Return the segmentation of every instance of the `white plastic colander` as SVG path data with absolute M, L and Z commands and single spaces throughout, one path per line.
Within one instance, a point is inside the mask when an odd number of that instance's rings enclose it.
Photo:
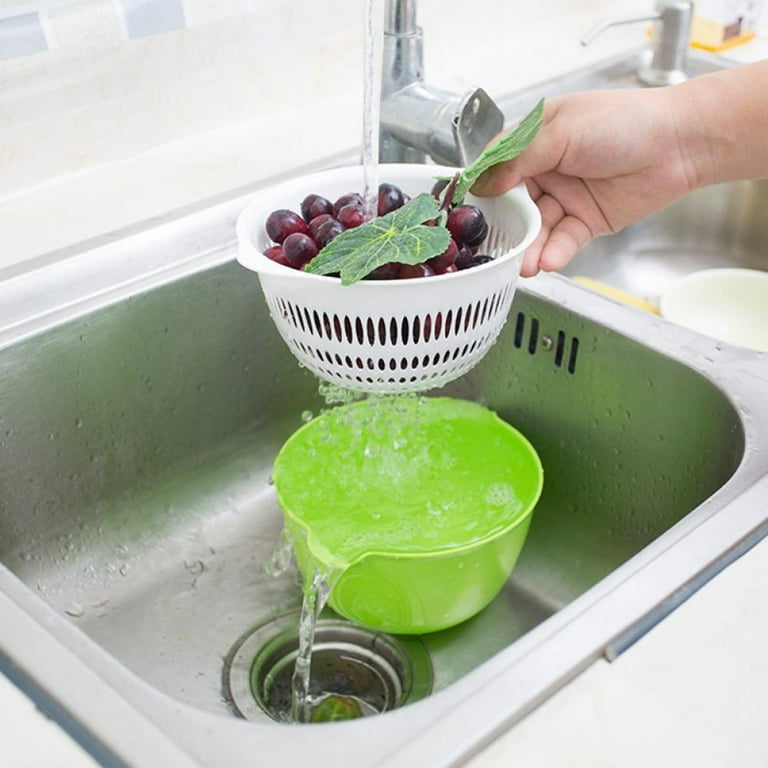
M 455 273 L 402 280 L 366 280 L 344 287 L 336 277 L 316 275 L 282 266 L 262 254 L 272 244 L 264 226 L 270 212 L 284 207 L 298 212 L 302 199 L 312 192 L 333 200 L 348 192 L 363 192 L 363 166 L 350 166 L 304 176 L 274 186 L 254 196 L 237 221 L 240 265 L 257 272 L 274 323 L 298 361 L 321 379 L 354 390 L 379 393 L 423 391 L 446 384 L 469 370 L 483 358 L 505 324 L 517 283 L 523 252 L 540 230 L 540 214 L 522 184 L 499 197 L 477 199 L 468 194 L 466 201 L 483 209 L 489 228 L 488 238 L 479 251 L 493 257 L 493 261 Z M 431 189 L 436 176 L 452 176 L 456 169 L 424 165 L 395 164 L 379 166 L 379 180 L 395 184 L 411 197 Z

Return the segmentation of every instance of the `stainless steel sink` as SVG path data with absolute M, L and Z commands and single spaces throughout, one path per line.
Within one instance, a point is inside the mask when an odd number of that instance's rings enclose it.
M 566 275 L 590 277 L 656 304 L 662 293 L 677 279 L 698 270 L 716 267 L 745 267 L 768 271 L 768 181 L 750 181 L 721 184 L 697 190 L 666 209 L 613 235 L 596 239 L 581 251 L 561 273 Z M 502 102 L 505 113 L 514 116 L 521 114 L 531 103 L 540 97 L 591 89 L 644 87 L 636 74 L 649 53 L 645 48 L 629 56 L 622 55 L 599 66 L 590 66 L 517 93 Z M 730 65 L 724 58 L 691 50 L 688 56 L 688 72 L 693 76 L 714 72 Z
M 519 564 L 499 597 L 480 615 L 459 627 L 403 644 L 404 664 L 431 673 L 408 704 L 378 716 L 341 723 L 288 726 L 274 722 L 253 703 L 247 706 L 249 661 L 273 628 L 290 626 L 299 599 L 295 573 L 273 577 L 264 572 L 282 528 L 270 478 L 272 458 L 306 413 L 327 407 L 313 378 L 294 361 L 271 324 L 255 277 L 235 264 L 234 221 L 247 198 L 237 197 L 93 247 L 71 250 L 30 274 L 16 274 L 0 286 L 0 666 L 105 764 L 150 766 L 458 765 L 601 655 L 612 659 L 768 531 L 768 400 L 768 355 L 733 348 L 592 294 L 556 274 L 523 281 L 503 335 L 482 364 L 443 392 L 484 402 L 524 432 L 538 449 L 545 467 L 545 489 Z
M 596 239 L 580 252 L 562 272 L 567 275 L 591 277 L 657 304 L 661 295 L 679 278 L 702 269 L 726 267 L 743 267 L 768 271 L 768 180 L 727 183 L 699 189 L 664 210 L 613 235 Z

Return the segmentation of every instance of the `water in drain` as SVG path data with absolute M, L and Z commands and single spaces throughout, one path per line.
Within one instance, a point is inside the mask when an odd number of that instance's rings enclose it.
M 308 722 L 348 719 L 384 712 L 396 705 L 400 697 L 401 687 L 397 670 L 391 667 L 385 658 L 373 656 L 364 649 L 345 643 L 318 643 L 313 650 L 312 669 L 308 694 Z M 295 719 L 292 707 L 294 699 L 292 681 L 295 653 L 290 651 L 265 673 L 256 663 L 252 669 L 251 687 L 276 719 L 286 720 Z
M 369 630 L 339 619 L 322 617 L 317 624 L 312 655 L 312 669 L 307 722 L 323 722 L 352 719 L 382 713 L 427 696 L 432 688 L 432 668 L 424 646 L 416 637 L 398 638 Z M 267 716 L 281 722 L 294 722 L 292 678 L 299 646 L 297 613 L 291 613 L 262 626 L 241 641 L 231 656 L 225 673 L 225 686 L 228 697 L 239 714 L 249 719 L 261 719 Z

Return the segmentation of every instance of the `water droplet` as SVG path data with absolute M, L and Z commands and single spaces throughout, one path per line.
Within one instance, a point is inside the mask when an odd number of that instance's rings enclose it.
M 314 417 L 314 415 L 312 411 L 308 410 L 304 410 L 301 414 L 301 420 L 305 423 L 307 423 L 311 421 Z
M 82 428 L 83 424 L 83 422 L 82 418 L 77 418 L 75 421 L 75 427 L 78 429 Z
M 204 563 L 200 560 L 198 560 L 191 562 L 184 560 L 184 566 L 189 573 L 194 576 L 198 576 L 202 574 L 205 569 Z
M 78 618 L 84 616 L 84 609 L 82 605 L 76 602 L 72 602 L 68 607 L 63 610 L 69 616 L 74 618 Z

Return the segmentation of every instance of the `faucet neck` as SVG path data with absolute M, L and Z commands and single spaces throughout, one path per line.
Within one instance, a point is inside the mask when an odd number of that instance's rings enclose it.
M 503 115 L 482 89 L 473 89 L 462 97 L 430 87 L 424 83 L 423 62 L 423 34 L 416 21 L 416 0 L 386 0 L 382 72 L 379 158 L 381 162 L 401 162 L 424 163 L 427 153 L 438 162 L 453 166 L 463 166 L 475 158 L 490 139 L 503 129 Z
M 424 57 L 423 52 L 423 34 L 416 22 L 416 0 L 387 0 L 383 47 L 382 94 L 383 98 L 413 84 L 422 82 L 424 77 L 423 68 Z
M 410 35 L 415 34 L 418 30 L 416 19 L 416 0 L 387 0 L 385 12 L 385 24 L 384 26 L 385 34 L 396 35 Z

